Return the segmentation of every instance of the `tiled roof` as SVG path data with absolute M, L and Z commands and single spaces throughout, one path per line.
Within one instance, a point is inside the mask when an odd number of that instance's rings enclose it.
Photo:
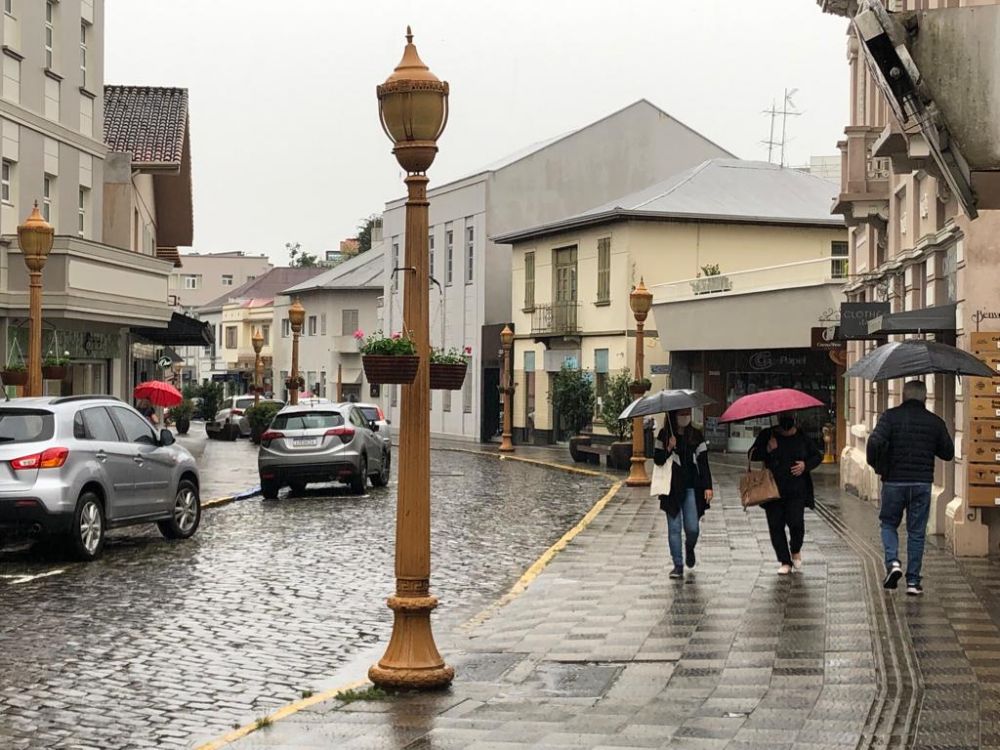
M 134 163 L 181 164 L 188 117 L 188 90 L 182 88 L 148 87 L 109 85 L 104 88 L 104 141 L 112 151 L 130 153 Z
M 278 267 L 271 270 L 267 273 L 253 279 L 199 308 L 200 312 L 210 312 L 214 310 L 219 310 L 226 304 L 231 302 L 251 300 L 272 300 L 286 289 L 308 280 L 324 272 L 325 269 L 317 267 L 305 268 Z

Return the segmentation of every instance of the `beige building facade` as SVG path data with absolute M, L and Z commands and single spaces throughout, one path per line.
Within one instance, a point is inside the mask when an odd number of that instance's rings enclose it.
M 171 302 L 181 309 L 197 309 L 220 297 L 265 274 L 274 267 L 266 254 L 248 254 L 242 251 L 214 253 L 184 253 L 181 257 L 181 266 L 175 268 L 170 276 L 169 291 Z

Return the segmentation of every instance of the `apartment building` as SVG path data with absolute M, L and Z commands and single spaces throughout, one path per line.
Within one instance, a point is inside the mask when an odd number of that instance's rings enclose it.
M 171 303 L 179 308 L 187 310 L 196 309 L 264 275 L 274 267 L 266 254 L 248 254 L 242 251 L 212 253 L 184 253 L 181 258 L 183 265 L 171 272 L 169 290 Z

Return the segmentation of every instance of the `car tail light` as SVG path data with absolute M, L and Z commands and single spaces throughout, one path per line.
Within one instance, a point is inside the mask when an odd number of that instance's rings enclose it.
M 68 449 L 59 447 L 61 448 L 49 448 L 42 452 L 21 457 L 10 461 L 11 468 L 16 471 L 25 470 L 59 468 L 65 464 L 69 453 Z
M 277 439 L 281 439 L 285 437 L 284 434 L 278 431 L 274 431 L 268 430 L 261 435 L 261 443 L 264 447 L 268 447 L 273 440 Z
M 355 434 L 355 428 L 348 426 L 341 426 L 333 428 L 326 431 L 325 436 L 336 436 L 340 438 L 341 442 L 345 444 L 350 442 L 353 438 Z
M 383 410 L 380 407 L 376 406 L 377 415 L 379 421 L 385 421 L 385 418 Z
M 244 414 L 244 410 L 236 408 L 234 408 L 231 413 L 235 416 L 243 416 Z

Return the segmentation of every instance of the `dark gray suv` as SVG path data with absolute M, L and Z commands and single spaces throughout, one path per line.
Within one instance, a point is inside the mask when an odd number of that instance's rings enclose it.
M 187 539 L 198 529 L 201 513 L 198 470 L 192 455 L 175 441 L 169 429 L 158 432 L 136 410 L 114 398 L 103 396 L 77 396 L 57 398 L 23 398 L 0 402 L 0 540 L 17 535 L 63 537 L 74 557 L 91 561 L 101 554 L 107 529 L 139 523 L 155 523 L 166 538 Z

